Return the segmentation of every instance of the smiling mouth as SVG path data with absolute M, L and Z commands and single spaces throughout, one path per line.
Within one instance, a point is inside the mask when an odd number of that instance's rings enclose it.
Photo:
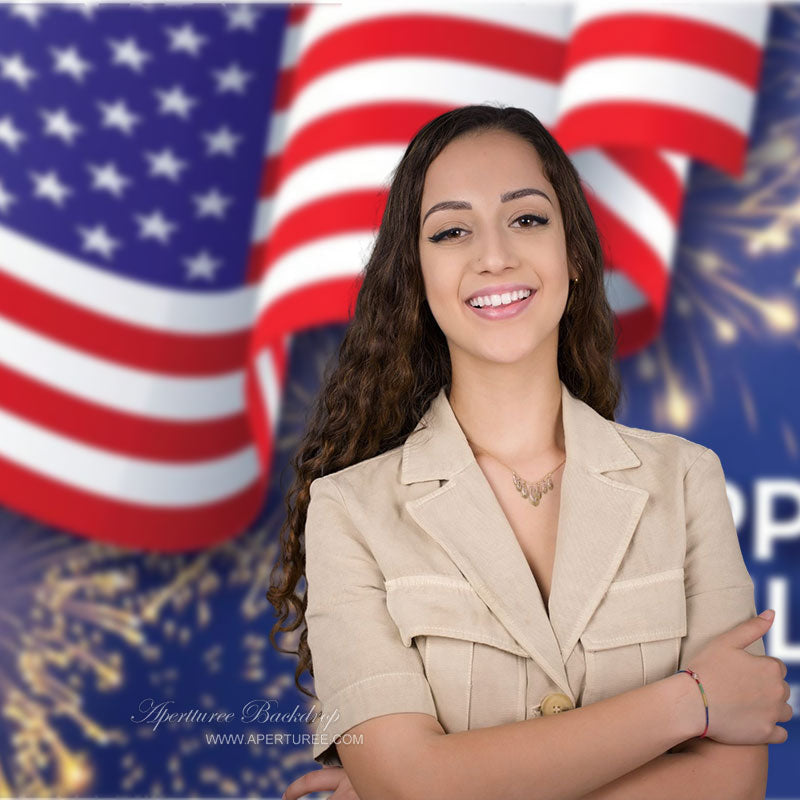
M 497 308 L 512 305 L 525 299 L 533 293 L 531 290 L 516 290 L 510 293 L 496 294 L 473 298 L 465 302 L 473 308 Z

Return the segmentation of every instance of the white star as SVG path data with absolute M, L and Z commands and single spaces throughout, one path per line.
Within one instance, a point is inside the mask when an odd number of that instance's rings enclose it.
M 0 77 L 7 79 L 16 83 L 22 89 L 27 90 L 29 81 L 36 75 L 35 71 L 27 67 L 20 53 L 16 53 L 7 57 L 0 56 Z
M 97 190 L 106 190 L 116 198 L 120 198 L 127 185 L 132 182 L 131 179 L 121 174 L 114 163 L 109 161 L 105 165 L 87 164 L 87 167 L 92 174 L 92 189 Z
M 0 142 L 4 144 L 11 150 L 16 152 L 21 141 L 27 137 L 21 130 L 14 125 L 13 118 L 9 115 L 5 115 L 0 120 Z
M 57 110 L 49 111 L 46 109 L 40 109 L 40 114 L 45 118 L 45 123 L 44 134 L 58 137 L 71 146 L 74 142 L 74 137 L 84 128 L 70 119 L 69 115 L 66 109 L 63 107 Z
M 44 15 L 45 11 L 41 6 L 30 4 L 21 4 L 12 6 L 9 12 L 11 16 L 15 16 L 21 18 L 30 23 L 32 27 L 37 27 L 39 19 Z
M 143 215 L 134 215 L 141 227 L 139 233 L 140 238 L 145 239 L 151 238 L 157 240 L 162 244 L 167 245 L 169 237 L 178 226 L 164 217 L 161 211 L 157 209 L 147 216 Z
M 172 52 L 184 51 L 193 56 L 197 56 L 202 45 L 207 41 L 207 37 L 203 36 L 194 30 L 190 23 L 186 23 L 180 28 L 166 28 L 166 32 L 170 39 L 169 48 Z
M 87 228 L 83 226 L 76 226 L 83 240 L 82 245 L 83 250 L 90 252 L 92 251 L 100 253 L 104 258 L 110 258 L 113 254 L 113 249 L 121 245 L 120 241 L 112 238 L 107 232 L 103 225 L 99 224 L 92 228 Z
M 150 163 L 150 177 L 164 176 L 174 181 L 180 180 L 180 170 L 185 169 L 188 165 L 187 161 L 182 161 L 175 156 L 169 148 L 166 148 L 159 153 L 147 152 L 144 154 Z
M 126 105 L 124 100 L 117 100 L 114 104 L 109 104 L 98 101 L 103 116 L 102 123 L 103 127 L 117 128 L 126 134 L 130 134 L 134 125 L 139 122 L 141 118 L 129 110 Z
M 206 155 L 212 155 L 219 153 L 230 156 L 235 156 L 234 149 L 242 138 L 242 136 L 234 134 L 226 125 L 222 125 L 216 132 L 209 132 L 202 134 L 207 141 L 207 150 Z
M 72 190 L 60 181 L 54 169 L 47 173 L 41 173 L 31 172 L 29 173 L 35 185 L 34 190 L 34 196 L 51 200 L 54 204 L 60 207 L 68 194 L 72 194 Z
M 251 32 L 255 30 L 257 20 L 259 15 L 255 10 L 247 6 L 240 6 L 230 9 L 225 8 L 224 11 L 226 13 L 228 25 L 227 30 L 243 29 Z
M 154 89 L 155 92 L 158 97 L 160 105 L 159 112 L 163 114 L 173 113 L 183 119 L 187 119 L 192 106 L 198 103 L 196 99 L 185 94 L 183 90 L 180 86 L 176 85 L 172 89 L 166 90 Z
M 61 50 L 55 47 L 49 48 L 54 60 L 53 70 L 57 73 L 65 73 L 71 76 L 79 83 L 83 81 L 86 72 L 93 67 L 91 63 L 81 58 L 80 54 L 76 47 L 72 46 Z
M 8 213 L 12 202 L 17 202 L 16 196 L 7 191 L 4 186 L 2 180 L 0 180 L 0 212 Z
M 182 259 L 189 269 L 187 278 L 203 277 L 209 280 L 213 280 L 215 276 L 213 271 L 220 267 L 222 263 L 220 260 L 214 258 L 208 251 L 204 249 L 192 257 Z
M 225 70 L 214 70 L 213 74 L 217 82 L 217 92 L 221 93 L 226 92 L 232 92 L 242 94 L 246 93 L 246 82 L 252 78 L 252 73 L 244 71 L 235 63 L 231 63 Z
M 118 40 L 110 39 L 106 41 L 112 49 L 112 64 L 128 66 L 135 72 L 140 73 L 146 60 L 153 58 L 149 53 L 139 48 L 134 37 L 129 37 L 124 40 Z
M 215 186 L 209 190 L 205 195 L 194 195 L 193 199 L 197 205 L 196 214 L 199 217 L 213 216 L 219 219 L 223 219 L 225 215 L 227 206 L 232 201 L 232 197 L 221 195 Z

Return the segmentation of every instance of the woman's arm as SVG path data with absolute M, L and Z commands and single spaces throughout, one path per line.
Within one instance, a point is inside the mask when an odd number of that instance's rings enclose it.
M 766 745 L 744 746 L 731 746 L 708 739 L 694 738 L 681 743 L 639 768 L 596 790 L 582 796 L 579 800 L 639 800 L 642 796 L 655 800 L 671 800 L 675 797 L 703 800 L 713 800 L 717 797 L 727 800 L 764 800 L 767 786 L 768 749 Z M 358 798 L 344 768 L 325 768 L 304 774 L 291 783 L 284 794 L 284 800 L 295 800 L 310 793 L 322 791 L 334 791 L 334 798 Z M 695 761 L 697 757 L 703 758 L 702 762 Z
M 672 800 L 677 797 L 688 800 L 764 800 L 766 794 L 768 763 L 768 745 L 728 745 L 708 739 L 692 739 L 622 777 L 596 790 L 584 795 L 580 800 L 639 800 L 643 797 L 653 800 Z
M 657 758 L 674 745 L 700 733 L 704 725 L 703 706 L 695 685 L 683 675 L 673 675 L 647 685 L 564 713 L 444 735 L 436 719 L 421 714 L 391 714 L 367 720 L 348 731 L 356 740 L 336 745 L 340 759 L 360 800 L 419 800 L 423 798 L 478 800 L 500 796 L 507 800 L 559 800 L 580 797 L 602 787 Z

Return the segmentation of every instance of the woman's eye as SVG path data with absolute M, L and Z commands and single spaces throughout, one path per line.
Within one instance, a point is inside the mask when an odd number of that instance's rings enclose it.
M 454 227 L 441 232 L 432 236 L 428 237 L 429 241 L 433 242 L 437 242 L 443 239 L 447 239 L 452 238 L 447 234 L 457 231 L 462 231 L 463 229 L 456 227 Z
M 523 214 L 516 218 L 513 223 L 515 223 L 521 220 L 533 220 L 537 225 L 531 223 L 522 225 L 522 227 L 535 227 L 539 225 L 544 225 L 549 222 L 549 218 L 543 215 Z M 451 236 L 451 234 L 461 232 L 465 229 L 454 227 L 428 237 L 428 240 L 435 243 L 445 239 L 462 238 L 461 236 Z
M 514 222 L 524 219 L 528 219 L 536 221 L 540 225 L 548 224 L 549 218 L 539 215 L 529 214 L 525 214 L 516 218 Z M 522 227 L 533 227 L 533 225 L 526 225 Z

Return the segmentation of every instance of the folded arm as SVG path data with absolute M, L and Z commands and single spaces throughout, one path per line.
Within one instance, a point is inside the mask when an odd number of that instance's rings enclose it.
M 680 744 L 645 765 L 584 796 L 579 800 L 638 800 L 643 797 L 653 800 L 673 800 L 676 796 L 686 800 L 764 800 L 766 794 L 768 763 L 768 745 L 727 745 L 713 740 L 696 738 Z

